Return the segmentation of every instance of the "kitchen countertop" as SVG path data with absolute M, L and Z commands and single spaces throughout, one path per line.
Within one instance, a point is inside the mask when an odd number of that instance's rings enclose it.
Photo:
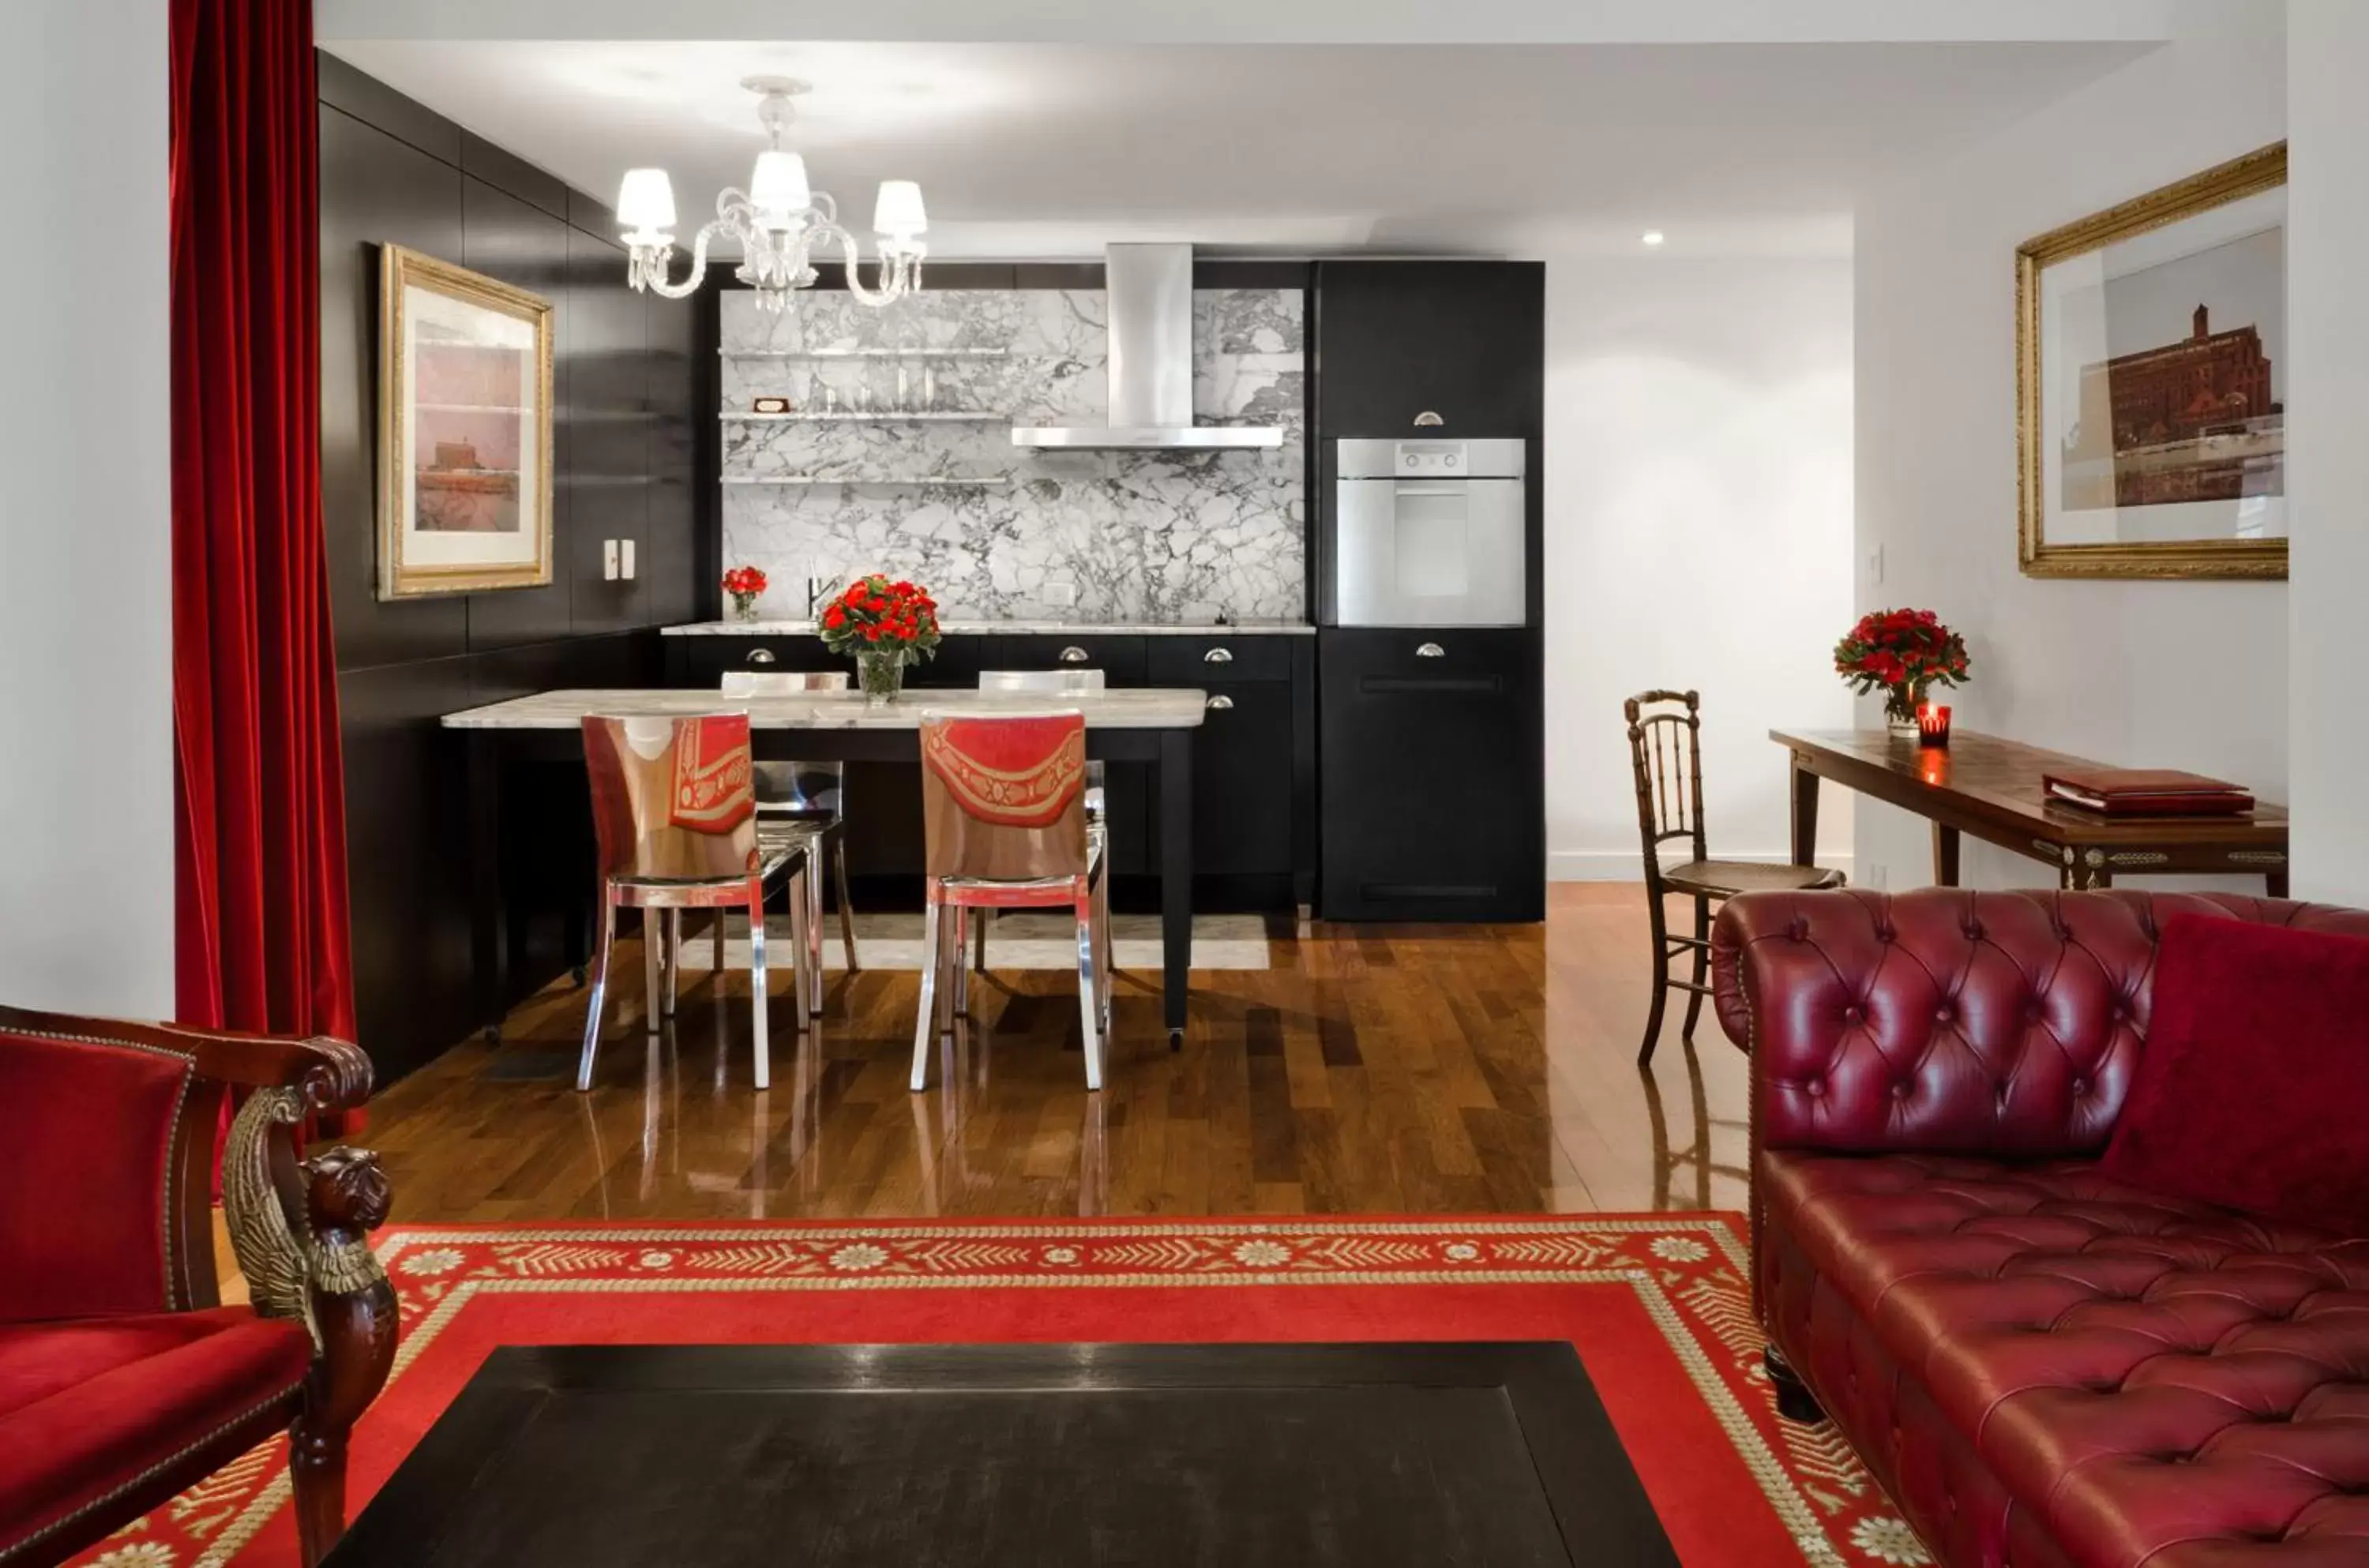
M 1014 694 L 951 689 L 908 693 L 894 704 L 872 705 L 858 692 L 802 692 L 774 696 L 725 697 L 715 692 L 670 689 L 564 690 L 538 693 L 445 715 L 442 727 L 459 729 L 578 729 L 586 715 L 674 717 L 746 711 L 752 729 L 915 729 L 924 710 L 964 715 L 1046 712 L 1049 706 L 1082 712 L 1088 728 L 1171 728 L 1198 727 L 1206 720 L 1207 693 L 1194 689 L 1131 688 Z
M 944 635 L 1024 634 L 1090 635 L 1312 635 L 1316 628 L 1304 622 L 1253 621 L 1225 624 L 1082 623 L 1043 620 L 947 620 L 939 622 Z M 761 620 L 750 622 L 719 620 L 663 627 L 662 635 L 671 636 L 722 635 L 795 636 L 816 635 L 815 624 L 805 620 Z

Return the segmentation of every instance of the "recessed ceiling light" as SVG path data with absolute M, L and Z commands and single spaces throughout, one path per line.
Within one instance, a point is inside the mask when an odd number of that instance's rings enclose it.
M 1659 246 L 1665 242 L 1665 235 L 1660 230 L 1648 230 L 1640 236 L 1642 244 L 1648 246 Z

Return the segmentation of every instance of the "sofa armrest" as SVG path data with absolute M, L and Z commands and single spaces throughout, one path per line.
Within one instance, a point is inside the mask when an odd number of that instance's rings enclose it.
M 2109 890 L 2081 893 L 1986 893 L 1928 887 L 1894 896 L 1870 890 L 1746 895 L 1723 907 L 1713 932 L 1714 995 L 1722 1027 L 1752 1055 L 1757 1147 L 2056 1157 L 2094 1153 L 2107 1142 L 2145 1045 L 2157 921 L 2172 911 L 2334 928 L 2369 917 L 2246 897 Z

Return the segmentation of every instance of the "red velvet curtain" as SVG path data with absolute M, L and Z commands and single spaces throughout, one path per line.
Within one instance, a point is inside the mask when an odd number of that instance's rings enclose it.
M 171 272 L 175 731 L 177 745 L 177 1016 L 196 1025 L 352 1037 L 354 1028 L 341 762 L 319 467 L 317 132 L 312 0 L 171 0 Z

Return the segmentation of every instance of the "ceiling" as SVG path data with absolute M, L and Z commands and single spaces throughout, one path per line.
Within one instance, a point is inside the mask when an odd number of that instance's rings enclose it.
M 1644 228 L 1667 233 L 1666 254 L 1843 253 L 1859 193 L 1916 177 L 1938 158 L 2129 62 L 2146 41 L 1398 46 L 1372 45 L 334 40 L 324 47 L 488 139 L 604 199 L 627 166 L 656 163 L 672 174 L 686 238 L 722 186 L 741 184 L 762 140 L 740 76 L 779 72 L 812 81 L 790 142 L 851 218 L 868 223 L 872 187 L 884 177 L 921 180 L 930 202 L 933 256 L 1029 258 L 1093 256 L 1111 238 L 1182 238 L 1215 249 L 1309 253 L 1369 246 L 1432 250 L 1634 249 Z

